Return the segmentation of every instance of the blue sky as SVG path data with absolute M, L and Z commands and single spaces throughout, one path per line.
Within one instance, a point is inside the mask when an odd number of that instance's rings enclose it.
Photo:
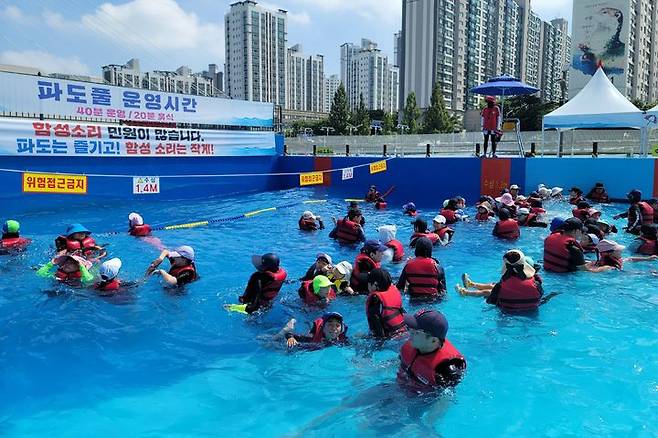
M 166 71 L 187 64 L 196 72 L 206 68 L 209 63 L 223 64 L 224 56 L 223 17 L 231 2 L 215 0 L 124 0 L 120 1 L 62 0 L 55 2 L 44 0 L 0 0 L 0 63 L 25 65 L 39 67 L 47 71 L 99 75 L 101 65 L 123 63 L 134 56 L 140 59 L 143 70 L 161 69 Z M 377 41 L 383 52 L 393 57 L 393 34 L 400 29 L 402 0 L 269 0 L 258 2 L 267 7 L 283 8 L 289 11 L 289 47 L 300 42 L 306 54 L 324 54 L 326 74 L 339 73 L 339 45 L 345 42 L 359 42 L 362 37 Z M 532 0 L 533 9 L 545 20 L 564 16 L 571 20 L 572 0 Z

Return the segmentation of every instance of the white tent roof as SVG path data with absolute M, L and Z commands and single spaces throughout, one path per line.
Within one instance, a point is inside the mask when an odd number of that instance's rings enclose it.
M 600 66 L 596 72 L 587 84 L 580 92 L 561 107 L 543 117 L 544 129 L 602 128 L 607 127 L 641 127 L 646 125 L 642 112 L 620 93 L 607 77 Z

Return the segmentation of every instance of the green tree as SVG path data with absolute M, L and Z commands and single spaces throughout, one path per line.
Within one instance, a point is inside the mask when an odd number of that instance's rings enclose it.
M 344 135 L 347 130 L 347 126 L 349 122 L 349 112 L 345 89 L 341 82 L 333 98 L 328 121 L 328 126 L 331 126 L 335 130 L 333 134 L 338 135 Z
M 418 121 L 420 117 L 421 113 L 420 109 L 417 106 L 415 93 L 411 92 L 407 97 L 403 111 L 402 124 L 408 127 L 407 133 L 414 134 L 418 132 Z
M 393 113 L 384 113 L 383 117 L 382 118 L 382 134 L 386 135 L 391 134 L 395 132 L 396 123 L 396 118 Z
M 359 103 L 356 110 L 352 115 L 351 119 L 351 123 L 355 126 L 360 126 L 356 132 L 360 135 L 369 135 L 371 130 L 371 121 L 369 112 L 366 107 L 362 93 L 359 97 Z
M 516 96 L 505 100 L 505 112 L 506 118 L 515 118 L 519 119 L 522 131 L 540 131 L 542 127 L 542 122 L 543 116 L 556 109 L 560 104 L 556 102 L 542 102 L 540 98 L 533 95 L 528 95 L 524 96 Z
M 649 102 L 643 101 L 639 99 L 634 99 L 630 101 L 636 106 L 636 107 L 642 111 L 646 111 L 651 109 L 656 106 L 657 102 Z
M 426 110 L 423 123 L 422 132 L 426 134 L 453 132 L 454 127 L 453 120 L 446 108 L 444 98 L 441 92 L 440 84 L 437 80 L 433 88 L 429 108 Z

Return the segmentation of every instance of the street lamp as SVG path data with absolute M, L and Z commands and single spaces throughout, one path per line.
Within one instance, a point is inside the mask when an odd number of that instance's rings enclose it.
M 320 128 L 323 130 L 325 130 L 325 149 L 327 146 L 328 136 L 329 132 L 334 132 L 335 130 L 333 127 L 325 126 Z
M 381 134 L 382 127 L 379 125 L 374 125 L 376 126 L 372 126 L 372 128 L 375 132 L 375 135 L 377 135 L 377 131 L 380 131 Z
M 409 126 L 402 124 L 398 124 L 397 127 L 401 131 L 401 135 L 404 135 L 404 131 L 409 129 Z
M 355 126 L 350 124 L 347 125 L 347 126 L 349 130 L 350 134 L 351 137 L 353 132 L 354 131 L 355 131 L 363 125 L 361 124 Z

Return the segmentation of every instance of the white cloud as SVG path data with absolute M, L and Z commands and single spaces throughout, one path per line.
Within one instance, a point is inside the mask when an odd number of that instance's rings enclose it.
M 5 51 L 0 54 L 0 63 L 37 68 L 49 73 L 64 73 L 84 75 L 90 75 L 90 68 L 82 62 L 77 56 L 65 57 L 58 56 L 42 51 L 30 50 L 24 51 Z
M 532 10 L 540 16 L 543 20 L 548 21 L 557 18 L 565 18 L 570 21 L 572 17 L 573 1 L 575 0 L 532 0 Z
M 0 15 L 14 21 L 20 21 L 26 18 L 25 17 L 21 10 L 17 6 L 11 5 L 7 5 L 0 13 Z
M 299 4 L 311 7 L 313 10 L 317 10 L 325 12 L 344 12 L 354 14 L 368 20 L 374 20 L 379 23 L 388 23 L 386 24 L 396 23 L 399 27 L 401 20 L 402 7 L 400 0 L 294 0 Z
M 272 3 L 266 2 L 258 2 L 259 5 L 267 9 L 274 10 L 282 9 L 287 11 L 287 15 L 289 23 L 297 25 L 306 26 L 311 23 L 311 18 L 309 14 L 305 11 L 297 12 L 293 12 L 288 9 Z

